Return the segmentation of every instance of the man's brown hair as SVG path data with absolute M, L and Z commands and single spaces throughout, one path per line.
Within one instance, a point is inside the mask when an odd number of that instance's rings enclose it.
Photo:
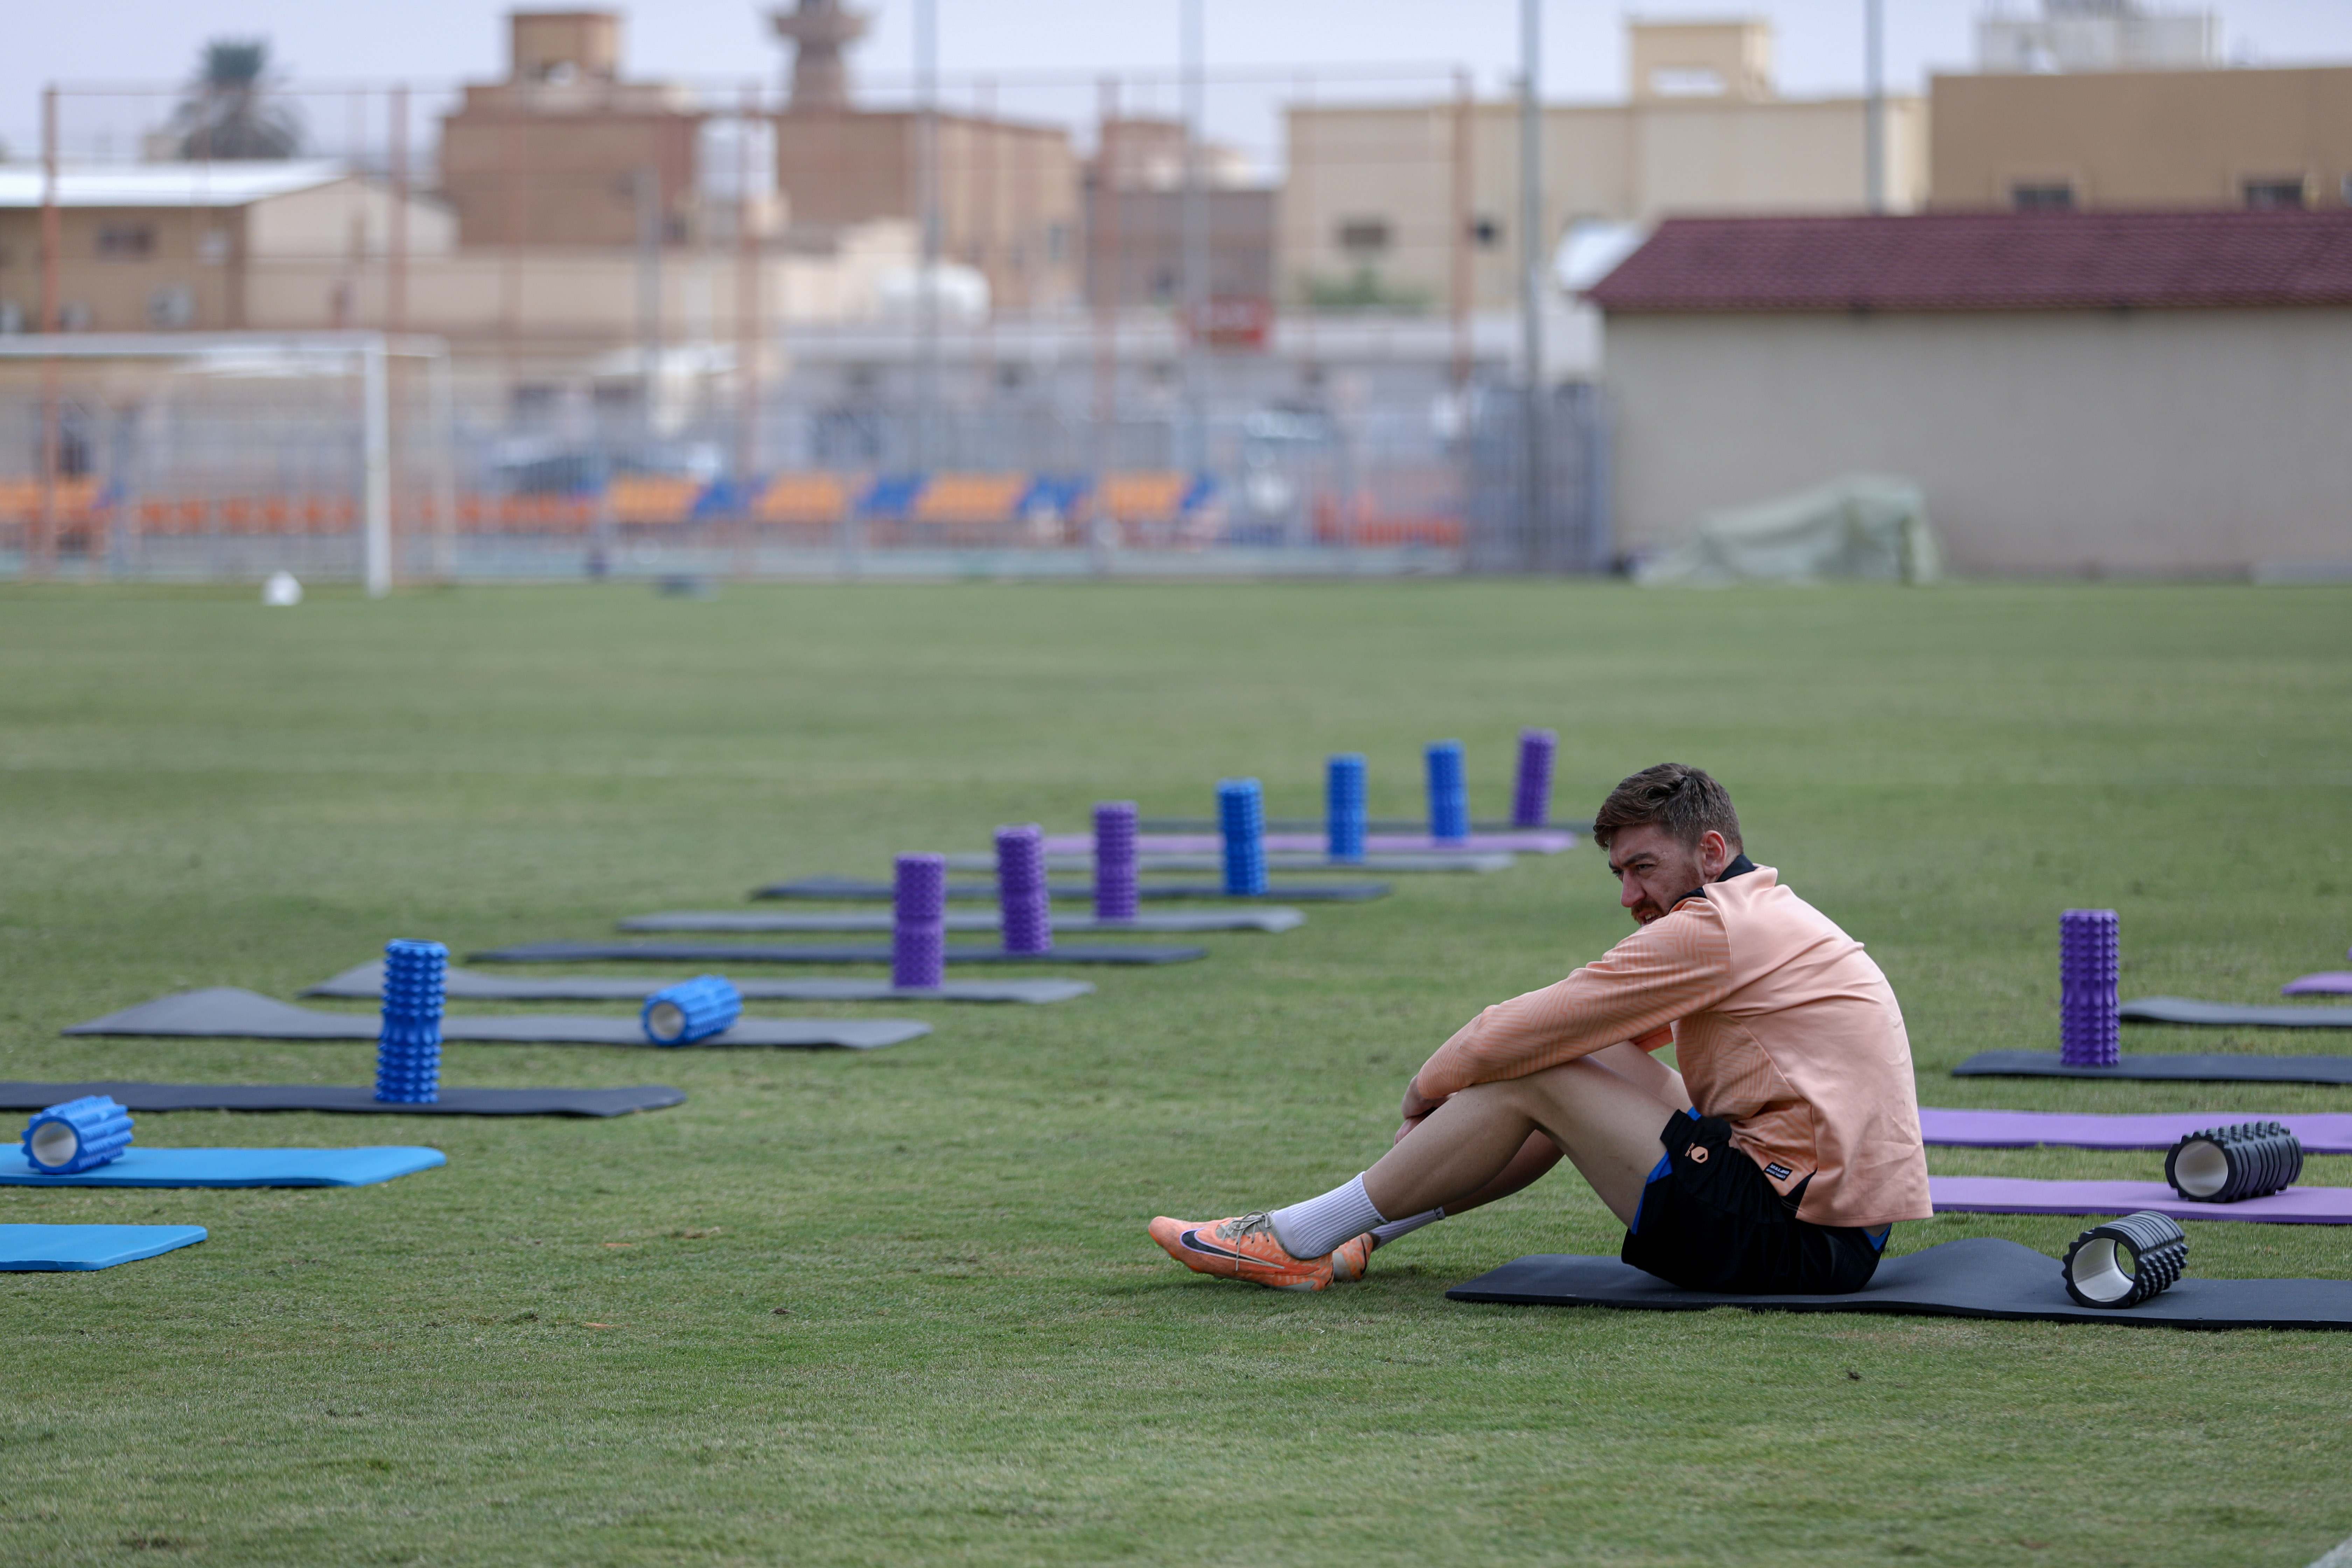
M 1695 849 L 1706 831 L 1718 831 L 1735 852 L 1743 847 L 1738 816 L 1727 790 L 1704 771 L 1670 762 L 1647 768 L 1622 780 L 1608 795 L 1594 818 L 1592 837 L 1606 850 L 1619 829 L 1654 823 L 1687 848 Z

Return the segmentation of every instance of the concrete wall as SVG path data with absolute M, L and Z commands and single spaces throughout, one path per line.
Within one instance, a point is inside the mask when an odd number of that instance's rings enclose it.
M 1991 574 L 2240 574 L 2261 563 L 2352 564 L 2352 449 L 2344 417 L 2352 402 L 2352 310 L 1839 315 L 1615 316 L 1606 324 L 1607 378 L 1617 396 L 1618 534 L 1626 548 L 1674 542 L 1708 509 L 1772 498 L 1853 470 L 1896 475 L 1920 482 L 1956 571 Z
M 2070 184 L 2078 208 L 2243 206 L 2248 181 L 2303 180 L 2311 206 L 2342 206 L 2352 169 L 2352 68 L 1936 77 L 1930 85 L 1934 125 L 1929 203 L 1934 208 L 2010 207 L 2017 184 Z

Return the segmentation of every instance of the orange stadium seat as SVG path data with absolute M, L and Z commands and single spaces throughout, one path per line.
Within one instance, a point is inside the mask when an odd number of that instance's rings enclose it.
M 647 475 L 627 475 L 613 479 L 607 491 L 614 520 L 624 524 L 652 525 L 675 525 L 688 521 L 696 500 L 706 487 L 702 481 L 684 478 Z
M 772 523 L 830 524 L 838 521 L 849 508 L 856 489 L 849 477 L 823 470 L 777 475 L 762 489 L 754 509 L 759 521 Z
M 910 521 L 925 523 L 1006 523 L 1016 521 L 1017 505 L 1032 486 L 1028 473 L 950 473 L 934 475 L 921 491 L 910 513 Z
M 1098 492 L 1098 509 L 1105 516 L 1123 523 L 1165 523 L 1176 521 L 1192 485 L 1188 476 L 1178 470 L 1118 473 L 1106 476 Z

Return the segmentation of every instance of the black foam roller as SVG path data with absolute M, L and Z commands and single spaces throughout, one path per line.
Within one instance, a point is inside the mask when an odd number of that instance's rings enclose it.
M 2063 1265 L 2065 1287 L 2071 1299 L 2084 1307 L 2121 1310 L 2135 1306 L 2162 1292 L 2179 1279 L 2186 1265 L 2187 1237 L 2175 1221 L 2154 1212 L 2140 1212 L 2084 1231 L 2069 1248 Z
M 2213 1203 L 2232 1203 L 2273 1194 L 2292 1185 L 2301 1175 L 2304 1150 L 2293 1131 L 2274 1121 L 2242 1123 L 2191 1132 L 2177 1142 L 2167 1154 L 2165 1178 L 2183 1200 Z

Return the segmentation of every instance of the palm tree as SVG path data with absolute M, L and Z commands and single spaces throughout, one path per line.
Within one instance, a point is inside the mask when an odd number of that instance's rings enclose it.
M 289 158 L 299 154 L 303 139 L 301 122 L 293 108 L 274 100 L 268 73 L 269 42 L 257 39 L 214 39 L 205 44 L 199 72 L 172 119 L 179 156 L 188 160 L 256 160 Z

